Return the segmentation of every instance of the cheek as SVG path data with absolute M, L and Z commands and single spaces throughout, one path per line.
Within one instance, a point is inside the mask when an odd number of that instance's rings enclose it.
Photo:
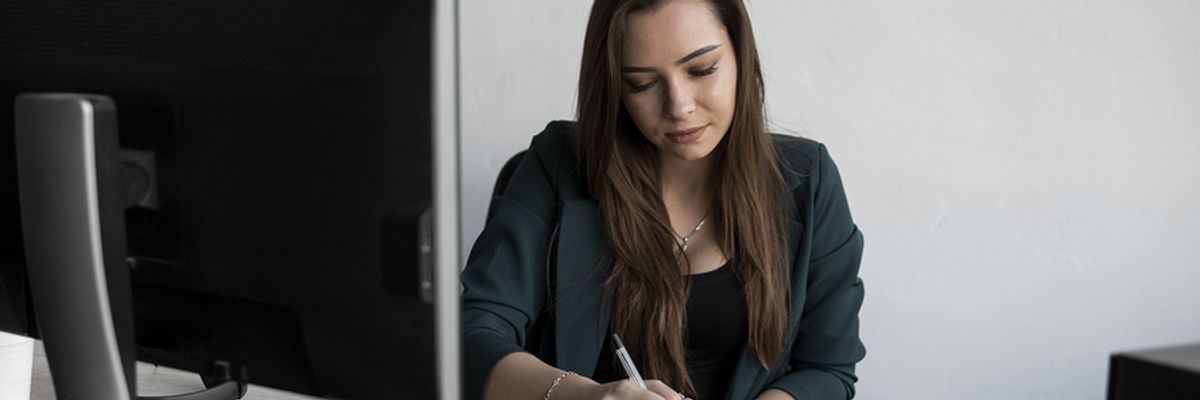
M 655 113 L 654 110 L 655 104 L 646 96 L 623 96 L 623 103 L 627 111 L 640 129 L 648 128 L 652 125 Z
M 711 80 L 704 93 L 705 102 L 709 111 L 722 120 L 728 119 L 732 117 L 733 108 L 736 101 L 736 73 L 726 73 Z

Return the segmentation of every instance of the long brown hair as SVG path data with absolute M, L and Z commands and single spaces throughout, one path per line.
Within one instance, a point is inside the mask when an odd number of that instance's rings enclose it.
M 632 12 L 652 10 L 665 4 L 662 0 L 595 0 L 586 30 L 578 92 L 578 155 L 588 189 L 598 204 L 614 254 L 613 268 L 606 282 L 616 297 L 611 326 L 630 347 L 631 355 L 646 375 L 688 392 L 695 392 L 685 366 L 684 344 L 687 286 L 684 276 L 689 268 L 673 230 L 660 191 L 658 149 L 639 133 L 621 100 L 621 48 L 627 16 Z M 774 146 L 766 130 L 762 73 L 748 15 L 741 0 L 711 0 L 709 5 L 732 39 L 738 70 L 735 107 L 729 131 L 714 151 L 715 161 L 711 178 L 715 189 L 710 219 L 720 228 L 715 235 L 721 250 L 732 257 L 734 271 L 742 281 L 748 313 L 748 341 L 764 369 L 774 365 L 782 354 L 788 309 L 790 275 L 788 266 L 787 221 L 791 216 Z

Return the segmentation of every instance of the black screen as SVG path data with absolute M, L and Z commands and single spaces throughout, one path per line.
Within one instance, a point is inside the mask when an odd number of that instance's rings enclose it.
M 345 397 L 431 397 L 435 396 L 433 305 L 421 299 L 418 284 L 417 219 L 431 205 L 431 3 L 424 1 L 0 1 L 0 236 L 0 329 L 38 336 L 26 291 L 14 154 L 13 100 L 21 92 L 76 92 L 109 96 L 116 102 L 121 149 L 152 155 L 157 205 L 130 207 L 126 214 L 138 359 L 204 373 L 218 360 L 232 364 L 237 376 L 255 383 L 304 393 Z

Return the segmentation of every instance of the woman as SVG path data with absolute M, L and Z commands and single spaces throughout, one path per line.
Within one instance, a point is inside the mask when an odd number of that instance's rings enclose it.
M 554 122 L 538 135 L 502 195 L 492 201 L 492 215 L 475 245 L 462 276 L 464 379 L 467 398 L 672 399 L 682 398 L 845 399 L 853 397 L 854 366 L 866 353 L 857 334 L 863 287 L 857 276 L 863 238 L 852 221 L 838 172 L 822 145 L 810 140 L 766 133 L 761 72 L 749 20 L 741 0 L 596 0 L 588 22 L 580 78 L 577 123 Z M 612 356 L 611 333 L 619 334 L 646 381 L 646 390 L 630 382 Z

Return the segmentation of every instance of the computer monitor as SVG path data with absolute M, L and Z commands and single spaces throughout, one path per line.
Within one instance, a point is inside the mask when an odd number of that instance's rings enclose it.
M 0 176 L 0 235 L 17 240 L 0 240 L 0 330 L 44 339 L 56 390 L 63 399 L 74 393 L 67 383 L 124 380 L 128 396 L 135 396 L 132 359 L 198 372 L 212 385 L 225 378 L 312 395 L 346 398 L 457 398 L 457 252 L 453 1 L 175 1 L 137 0 L 117 2 L 4 2 L 0 8 Z M 89 294 L 63 273 L 48 273 L 39 262 L 74 268 L 87 262 L 61 262 L 90 238 L 100 252 L 89 256 L 104 267 L 91 281 L 108 306 L 59 311 Z M 113 334 L 108 354 L 120 358 L 108 377 L 80 370 L 87 353 L 63 340 L 90 318 Z M 18 133 L 63 131 L 55 126 L 91 126 L 92 142 L 76 141 L 78 149 L 55 142 L 19 141 Z M 55 171 L 68 163 L 96 176 L 90 193 L 87 180 L 43 179 L 30 171 Z M 94 210 L 93 229 L 74 241 L 65 238 L 81 231 L 64 203 L 77 202 Z M 78 123 L 38 113 L 62 109 L 87 121 Z

